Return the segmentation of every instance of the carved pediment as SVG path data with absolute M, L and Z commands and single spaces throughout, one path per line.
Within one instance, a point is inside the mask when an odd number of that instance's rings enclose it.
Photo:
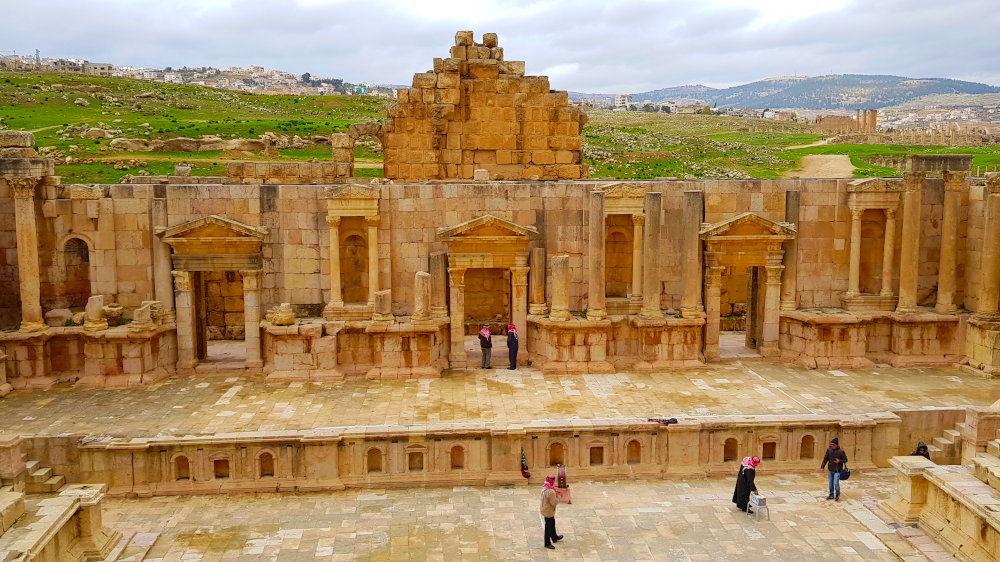
M 201 240 L 214 239 L 221 243 L 228 240 L 251 239 L 257 241 L 262 241 L 269 231 L 265 228 L 247 225 L 243 223 L 217 215 L 210 215 L 167 228 L 157 233 L 165 242 L 177 240 Z
M 490 215 L 486 215 L 470 220 L 451 227 L 438 228 L 438 238 L 442 240 L 455 240 L 460 239 L 479 240 L 520 238 L 526 240 L 538 238 L 538 231 L 535 227 L 524 226 Z
M 610 184 L 603 189 L 606 198 L 611 198 L 620 199 L 624 198 L 643 199 L 647 190 L 640 185 L 624 182 Z
M 900 192 L 904 191 L 904 184 L 902 180 L 897 179 L 875 178 L 866 178 L 852 181 L 848 185 L 847 192 L 856 193 L 879 193 Z
M 777 222 L 750 212 L 746 212 L 729 219 L 714 224 L 703 224 L 699 235 L 704 239 L 715 237 L 752 238 L 769 237 L 778 237 L 788 239 L 795 238 L 796 230 L 792 224 L 784 222 Z
M 330 199 L 379 199 L 381 194 L 381 188 L 358 184 L 346 184 L 344 185 L 330 186 L 325 189 L 325 198 Z

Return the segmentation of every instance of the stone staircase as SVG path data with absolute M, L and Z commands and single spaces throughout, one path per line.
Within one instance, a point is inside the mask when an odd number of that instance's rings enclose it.
M 115 547 L 104 560 L 104 562 L 140 562 L 144 560 L 161 533 L 137 533 L 129 531 L 123 534 L 121 539 Z
M 52 469 L 47 467 L 41 467 L 39 462 L 31 460 L 26 462 L 26 470 L 27 474 L 26 485 L 26 489 L 27 493 L 51 493 L 58 492 L 66 483 L 64 476 L 54 474 Z
M 962 429 L 963 423 L 957 423 L 953 429 L 944 430 L 944 436 L 934 437 L 931 442 L 927 444 L 931 459 L 937 464 L 941 465 L 961 463 Z

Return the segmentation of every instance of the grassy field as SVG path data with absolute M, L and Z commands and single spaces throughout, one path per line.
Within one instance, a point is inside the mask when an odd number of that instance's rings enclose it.
M 91 126 L 109 130 L 114 137 L 153 139 L 215 135 L 224 138 L 257 138 L 266 131 L 305 138 L 343 130 L 350 124 L 385 117 L 385 101 L 362 96 L 255 95 L 196 86 L 163 84 L 136 80 L 50 74 L 0 73 L 0 127 L 35 132 L 37 146 L 58 160 L 57 172 L 65 182 L 113 182 L 128 174 L 167 174 L 178 163 L 192 165 L 194 175 L 221 175 L 227 160 L 259 160 L 318 161 L 330 159 L 330 147 L 324 143 L 279 150 L 278 157 L 250 153 L 196 152 L 123 152 L 110 149 L 110 138 L 82 138 L 82 133 Z M 824 139 L 825 135 L 812 133 L 807 125 L 725 117 L 597 110 L 588 113 L 590 121 L 584 130 L 584 156 L 593 177 L 640 179 L 665 177 L 688 178 L 777 178 L 799 167 L 802 157 L 809 154 L 845 154 L 851 157 L 857 176 L 898 175 L 898 170 L 872 165 L 866 158 L 900 156 L 913 153 L 974 153 L 974 167 L 1000 169 L 1000 147 L 951 148 L 924 146 L 828 144 L 798 148 Z M 381 154 L 374 146 L 359 144 L 355 151 L 356 161 L 377 167 L 358 167 L 356 174 L 361 177 L 381 176 Z M 133 162 L 124 170 L 122 162 Z

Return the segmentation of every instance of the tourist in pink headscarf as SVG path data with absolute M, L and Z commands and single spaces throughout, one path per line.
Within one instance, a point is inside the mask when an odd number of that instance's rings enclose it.
M 544 546 L 548 549 L 555 549 L 553 544 L 564 538 L 556 533 L 555 518 L 555 514 L 558 503 L 558 499 L 555 489 L 555 476 L 549 474 L 546 478 L 541 491 L 541 495 L 540 512 L 544 521 Z
M 507 345 L 509 356 L 509 368 L 512 370 L 516 370 L 517 366 L 517 357 L 519 344 L 518 339 L 518 335 L 516 327 L 514 324 L 509 324 L 507 328 Z
M 492 345 L 491 334 L 489 324 L 484 324 L 478 334 L 482 355 L 482 362 L 481 367 L 484 369 L 491 369 L 491 355 Z
M 752 513 L 748 506 L 750 494 L 758 492 L 755 483 L 755 469 L 761 462 L 759 457 L 756 456 L 748 457 L 743 458 L 736 483 L 732 500 L 741 511 Z

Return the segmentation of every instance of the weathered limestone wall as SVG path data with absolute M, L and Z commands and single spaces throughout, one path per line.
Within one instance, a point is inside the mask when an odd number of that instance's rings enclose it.
M 243 288 L 243 276 L 237 271 L 207 272 L 202 274 L 202 281 L 204 285 L 204 300 L 206 315 L 206 335 L 209 340 L 243 340 L 245 331 Z

